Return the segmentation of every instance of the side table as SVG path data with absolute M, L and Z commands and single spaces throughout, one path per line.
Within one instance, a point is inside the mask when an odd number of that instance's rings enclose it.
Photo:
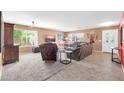
M 111 55 L 111 61 L 113 62 L 117 62 L 115 63 L 121 64 L 121 62 L 119 58 L 114 58 L 113 51 L 116 50 L 120 50 L 118 51 L 122 50 L 116 47 L 111 47 L 112 50 Z
M 64 64 L 68 64 L 71 63 L 72 57 L 72 51 L 70 50 L 63 49 L 59 49 L 58 53 L 59 51 L 60 63 Z M 65 53 L 66 57 L 68 52 L 69 53 L 69 57 L 70 55 L 69 60 L 67 59 L 62 59 L 62 53 Z

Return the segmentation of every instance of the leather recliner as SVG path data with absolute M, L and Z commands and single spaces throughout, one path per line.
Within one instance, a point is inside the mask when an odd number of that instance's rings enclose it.
M 45 43 L 40 45 L 39 46 L 39 47 L 41 54 L 43 60 L 47 62 L 48 61 L 56 61 L 57 59 L 57 54 L 58 48 L 56 44 L 54 43 Z

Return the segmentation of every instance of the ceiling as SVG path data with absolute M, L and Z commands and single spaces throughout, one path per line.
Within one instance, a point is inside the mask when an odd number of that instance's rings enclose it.
M 4 22 L 14 23 L 18 24 L 27 25 L 32 25 L 32 21 L 35 21 L 34 26 L 39 27 L 53 29 L 60 31 L 72 31 L 84 29 L 94 28 L 104 26 L 114 25 L 119 23 L 121 18 L 122 12 L 118 11 L 3 11 L 3 18 Z

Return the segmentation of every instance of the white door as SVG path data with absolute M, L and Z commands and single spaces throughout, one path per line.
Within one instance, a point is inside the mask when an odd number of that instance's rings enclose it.
M 118 30 L 117 29 L 115 30 L 107 30 L 102 32 L 102 51 L 105 52 L 111 52 L 111 47 L 117 47 L 118 45 Z M 117 51 L 114 52 L 117 53 Z

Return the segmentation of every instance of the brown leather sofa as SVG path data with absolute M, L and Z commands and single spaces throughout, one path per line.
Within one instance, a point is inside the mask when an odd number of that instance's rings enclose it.
M 78 61 L 79 61 L 92 54 L 92 47 L 93 49 L 92 43 L 83 43 L 83 44 L 77 47 L 78 48 L 71 49 L 72 51 L 72 59 Z M 70 57 L 68 53 L 67 55 L 68 59 Z
M 46 62 L 49 61 L 56 61 L 57 57 L 57 53 L 58 49 L 56 44 L 54 43 L 46 43 L 39 45 L 39 48 L 41 53 L 42 59 L 46 61 Z

